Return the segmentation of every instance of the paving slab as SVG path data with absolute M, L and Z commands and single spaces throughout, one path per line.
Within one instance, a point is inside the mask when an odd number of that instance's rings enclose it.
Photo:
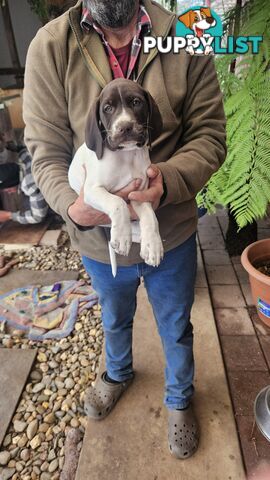
M 261 433 L 254 423 L 254 416 L 252 415 L 250 416 L 237 416 L 236 419 L 239 433 L 241 438 L 241 442 L 243 454 L 245 461 L 245 466 L 249 475 L 256 480 L 255 475 L 253 477 L 252 475 L 259 462 L 265 461 L 265 462 L 269 463 L 269 443 L 266 439 Z
M 238 281 L 233 268 L 232 265 L 206 265 L 206 269 L 209 283 L 211 285 L 238 285 Z
M 239 286 L 235 285 L 211 285 L 211 294 L 214 308 L 229 308 L 246 307 L 245 302 L 241 291 Z
M 15 245 L 19 249 L 23 248 L 24 245 L 28 246 L 31 245 L 38 245 L 48 226 L 50 222 L 50 220 L 43 222 L 39 224 L 29 225 L 22 225 L 12 221 L 7 222 L 4 226 L 0 231 L 0 245 L 5 247 L 5 250 L 14 249 Z
M 255 331 L 251 320 L 248 312 L 246 308 L 216 308 L 214 311 L 217 325 L 218 329 L 220 335 L 240 335 L 238 336 L 247 335 L 255 335 Z
M 0 383 L 1 387 L 0 392 L 0 445 L 1 445 L 8 427 L 13 415 L 22 392 L 36 355 L 36 350 L 21 350 L 0 348 Z
M 228 377 L 230 386 L 230 390 L 234 406 L 235 416 L 244 415 L 252 416 L 254 409 L 254 402 L 258 393 L 260 392 L 260 390 L 270 384 L 270 376 L 268 372 L 262 371 L 243 371 L 228 371 Z
M 111 480 L 177 480 L 181 479 L 192 480 L 199 478 L 210 480 L 220 480 L 222 471 L 222 480 L 236 480 L 245 478 L 232 409 L 214 320 L 207 288 L 196 288 L 196 299 L 192 314 L 192 319 L 195 330 L 196 387 L 195 406 L 202 430 L 200 448 L 194 456 L 184 461 L 177 460 L 169 454 L 167 442 L 167 410 L 163 404 L 164 371 L 164 356 L 152 313 L 144 288 L 140 286 L 138 296 L 138 307 L 134 323 L 134 334 L 133 343 L 135 379 L 132 385 L 125 393 L 110 415 L 101 422 L 88 421 L 77 473 L 76 480 L 98 480 L 102 479 Z M 100 370 L 100 374 L 104 367 L 104 356 Z
M 14 269 L 7 272 L 9 273 L 0 279 L 0 295 L 1 295 L 11 290 L 16 288 L 25 287 L 29 285 L 49 285 L 61 280 L 76 280 L 78 277 L 78 272 L 74 271 L 60 271 L 56 270 L 43 272 L 39 271 L 34 271 L 25 269 L 19 270 Z
M 226 366 L 228 371 L 237 371 L 241 370 L 258 371 L 268 371 L 268 367 L 264 358 L 259 341 L 256 335 L 231 335 L 227 336 L 221 336 L 220 338 L 222 345 L 223 354 L 225 359 Z

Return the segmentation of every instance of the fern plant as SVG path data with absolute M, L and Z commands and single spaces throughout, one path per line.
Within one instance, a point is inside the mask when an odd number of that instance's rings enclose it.
M 246 6 L 244 19 L 240 28 L 241 35 L 264 35 L 264 39 L 258 54 L 247 56 L 237 63 L 237 75 L 231 72 L 229 66 L 232 58 L 227 55 L 217 60 L 217 70 L 221 86 L 224 93 L 225 109 L 227 120 L 227 136 L 228 154 L 226 160 L 217 173 L 212 176 L 206 187 L 197 197 L 198 206 L 207 208 L 210 213 L 215 212 L 215 204 L 230 206 L 230 210 L 234 215 L 240 229 L 241 228 L 264 216 L 270 199 L 270 73 L 269 69 L 270 51 L 270 36 L 267 30 L 270 20 L 270 12 L 268 6 L 268 0 L 251 0 Z

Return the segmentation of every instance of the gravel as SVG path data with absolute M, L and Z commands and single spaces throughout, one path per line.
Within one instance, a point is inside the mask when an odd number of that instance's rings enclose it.
M 0 480 L 10 479 L 15 480 L 59 480 L 65 459 L 65 443 L 68 432 L 72 429 L 77 430 L 83 436 L 87 421 L 83 409 L 84 393 L 86 388 L 93 383 L 97 375 L 103 343 L 100 306 L 96 304 L 94 307 L 81 313 L 71 335 L 59 341 L 55 340 L 46 340 L 42 342 L 29 341 L 20 331 L 11 331 L 2 327 L 0 331 L 0 345 L 14 349 L 38 349 L 38 354 L 32 371 L 3 442 L 3 449 L 0 453 Z M 83 268 L 78 253 L 71 250 L 67 245 L 57 249 L 50 247 L 34 247 L 26 252 L 15 254 L 20 261 L 15 268 L 28 268 L 34 270 L 73 270 L 80 271 L 80 278 L 90 281 Z

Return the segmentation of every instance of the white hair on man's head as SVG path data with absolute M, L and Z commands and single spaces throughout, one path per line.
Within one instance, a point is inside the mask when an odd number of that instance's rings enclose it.
M 93 20 L 103 26 L 111 28 L 119 28 L 127 26 L 130 22 L 135 14 L 137 8 L 140 0 L 114 0 L 114 3 L 110 0 L 84 0 L 84 5 L 88 8 L 91 13 Z

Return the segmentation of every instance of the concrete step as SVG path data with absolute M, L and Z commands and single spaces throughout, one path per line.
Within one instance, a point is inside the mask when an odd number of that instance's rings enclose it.
M 138 306 L 134 324 L 134 366 L 136 377 L 131 387 L 123 396 L 110 415 L 100 423 L 89 419 L 77 472 L 76 480 L 92 479 L 123 480 L 193 480 L 197 478 L 211 480 L 236 480 L 245 478 L 242 461 L 220 348 L 209 297 L 208 288 L 196 288 L 196 299 L 192 314 L 192 320 L 195 328 L 196 392 L 194 401 L 201 428 L 201 440 L 199 449 L 193 457 L 184 461 L 178 460 L 170 455 L 167 443 L 167 410 L 163 404 L 164 366 L 164 358 L 160 340 L 145 289 L 141 285 L 138 295 Z M 102 358 L 100 373 L 104 370 L 104 358 Z

